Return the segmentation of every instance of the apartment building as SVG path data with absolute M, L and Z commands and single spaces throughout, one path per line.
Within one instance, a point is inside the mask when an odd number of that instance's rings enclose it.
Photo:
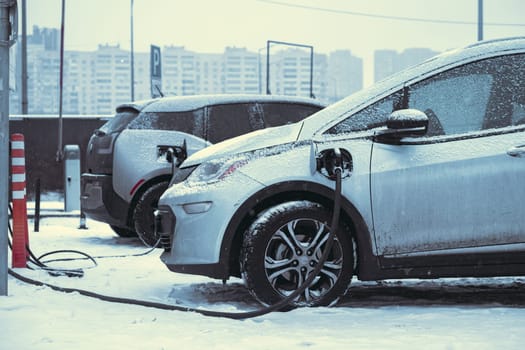
M 328 89 L 327 94 L 330 98 L 330 102 L 334 102 L 362 89 L 363 85 L 363 60 L 360 58 L 355 56 L 348 50 L 337 50 L 330 53 L 328 57 L 328 72 L 327 74 L 330 80 L 327 83 Z
M 374 54 L 374 81 L 376 82 L 385 78 L 392 74 L 419 63 L 440 53 L 427 48 L 409 48 L 399 53 L 394 50 L 376 50 Z
M 259 58 L 257 53 L 249 52 L 246 48 L 227 47 L 223 54 L 223 64 L 224 70 L 222 74 L 224 80 L 223 87 L 221 92 L 229 94 L 240 93 L 254 94 L 259 92 Z
M 362 60 L 346 50 L 339 50 L 328 55 L 315 53 L 312 60 L 309 51 L 295 48 L 277 50 L 271 54 L 269 68 L 270 80 L 266 75 L 266 54 L 236 47 L 226 47 L 223 53 L 197 53 L 178 46 L 171 45 L 162 47 L 162 94 L 166 96 L 223 93 L 242 93 L 246 94 L 265 93 L 267 89 L 266 83 L 271 94 L 313 96 L 325 102 L 333 102 L 362 88 Z M 131 101 L 131 56 L 129 51 L 123 49 L 118 45 L 102 44 L 94 51 L 64 51 L 63 105 L 63 114 L 112 114 L 117 105 Z M 28 112 L 34 114 L 59 114 L 59 73 L 60 67 L 58 30 L 34 27 L 32 36 L 28 36 L 27 56 L 28 82 Z M 133 57 L 134 75 L 134 100 L 150 99 L 150 55 L 146 52 L 135 52 Z M 20 114 L 20 91 L 16 89 L 11 92 L 10 113 Z M 17 80 L 21 80 L 19 52 L 16 56 Z

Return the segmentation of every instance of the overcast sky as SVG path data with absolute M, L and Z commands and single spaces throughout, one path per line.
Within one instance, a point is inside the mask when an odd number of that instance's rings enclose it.
M 373 51 L 377 49 L 394 49 L 400 51 L 409 47 L 426 47 L 439 51 L 466 45 L 477 40 L 478 0 L 250 0 L 134 0 L 134 50 L 148 52 L 151 44 L 161 46 L 170 45 L 183 46 L 190 50 L 198 52 L 223 52 L 225 46 L 245 47 L 253 51 L 265 47 L 267 40 L 285 41 L 314 46 L 315 52 L 326 53 L 339 49 L 348 49 L 365 60 L 365 66 L 373 57 Z M 130 16 L 131 0 L 65 0 L 65 50 L 96 50 L 98 44 L 119 44 L 124 49 L 130 49 Z M 490 39 L 507 36 L 525 36 L 525 0 L 484 0 L 484 39 Z M 32 32 L 33 25 L 60 28 L 62 0 L 27 0 L 28 34 Z M 492 24 L 522 24 L 518 25 L 496 25 Z

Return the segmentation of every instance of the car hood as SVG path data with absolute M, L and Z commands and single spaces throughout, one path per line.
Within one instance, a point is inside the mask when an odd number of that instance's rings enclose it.
M 302 122 L 277 127 L 267 128 L 232 138 L 205 148 L 195 153 L 185 160 L 182 167 L 187 167 L 196 165 L 204 162 L 208 160 L 217 158 L 228 155 L 233 155 L 241 153 L 283 144 L 295 142 L 300 132 L 302 126 Z

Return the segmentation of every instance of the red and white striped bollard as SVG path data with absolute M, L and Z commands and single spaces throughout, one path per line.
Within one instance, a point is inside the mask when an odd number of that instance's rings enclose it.
M 12 215 L 13 231 L 12 254 L 12 268 L 18 268 L 27 267 L 27 263 L 28 253 L 26 247 L 29 247 L 29 242 L 27 218 L 26 187 L 25 164 L 25 156 L 24 135 L 20 134 L 11 134 L 11 166 L 12 200 Z

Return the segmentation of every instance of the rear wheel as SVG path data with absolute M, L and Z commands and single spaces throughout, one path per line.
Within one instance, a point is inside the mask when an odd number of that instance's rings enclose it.
M 118 235 L 121 237 L 127 237 L 125 238 L 132 237 L 136 237 L 137 235 L 138 234 L 134 231 L 127 228 L 119 227 L 112 225 L 110 225 L 111 229 Z
M 252 295 L 264 304 L 271 305 L 285 298 L 299 288 L 318 264 L 330 232 L 331 212 L 319 204 L 307 201 L 296 201 L 282 204 L 269 209 L 256 219 L 245 234 L 241 256 L 241 271 L 247 287 Z M 353 246 L 350 229 L 347 224 L 341 221 L 329 255 L 319 274 L 305 291 L 293 300 L 292 306 L 313 306 L 334 304 L 346 291 L 352 278 L 354 261 L 353 254 Z
M 152 186 L 145 191 L 139 199 L 135 208 L 133 216 L 134 226 L 138 236 L 144 244 L 151 247 L 155 245 L 157 241 L 154 230 L 154 212 L 157 208 L 159 198 L 168 187 L 169 183 L 167 181 L 163 181 Z

